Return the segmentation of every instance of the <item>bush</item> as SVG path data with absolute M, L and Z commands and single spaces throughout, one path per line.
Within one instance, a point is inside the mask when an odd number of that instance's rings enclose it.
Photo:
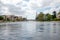
M 60 19 L 55 18 L 54 21 L 60 21 Z
M 0 20 L 3 20 L 4 19 L 1 15 L 0 18 Z

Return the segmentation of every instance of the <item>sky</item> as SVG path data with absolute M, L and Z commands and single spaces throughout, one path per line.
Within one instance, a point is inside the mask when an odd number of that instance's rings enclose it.
M 0 0 L 0 15 L 15 15 L 25 17 L 28 19 L 35 19 L 36 15 L 36 12 L 38 14 L 40 12 L 48 13 L 52 14 L 53 11 L 57 11 L 57 13 L 60 9 L 60 0 Z

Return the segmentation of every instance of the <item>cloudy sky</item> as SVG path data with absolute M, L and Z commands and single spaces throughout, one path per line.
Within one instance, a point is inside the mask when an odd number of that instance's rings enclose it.
M 49 13 L 47 12 L 52 13 L 53 10 L 54 12 L 54 10 L 58 12 L 60 9 L 60 0 L 0 0 L 0 15 L 14 15 L 26 17 L 29 19 L 34 19 L 37 11 L 38 14 L 40 12 Z

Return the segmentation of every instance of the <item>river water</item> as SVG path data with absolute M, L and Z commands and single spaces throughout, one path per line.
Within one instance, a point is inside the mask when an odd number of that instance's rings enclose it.
M 25 22 L 12 22 L 4 23 L 0 23 L 0 40 L 60 40 L 60 22 L 39 22 L 31 21 L 27 21 Z

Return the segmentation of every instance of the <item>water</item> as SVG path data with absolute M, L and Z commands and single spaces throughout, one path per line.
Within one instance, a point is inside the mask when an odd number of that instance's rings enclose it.
M 0 23 L 0 40 L 60 40 L 60 22 L 38 22 L 32 21 L 28 21 L 26 22 L 12 22 L 8 23 L 10 22 L 6 23 Z

